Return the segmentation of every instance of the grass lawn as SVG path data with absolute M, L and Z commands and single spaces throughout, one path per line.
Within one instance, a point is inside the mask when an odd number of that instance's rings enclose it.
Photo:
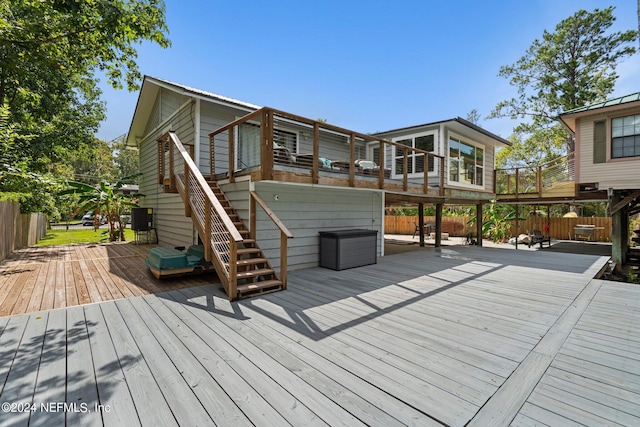
M 36 246 L 41 246 L 62 245 L 76 243 L 93 243 L 108 242 L 108 228 L 103 228 L 94 232 L 92 227 L 88 229 L 51 230 L 38 242 Z M 128 242 L 134 240 L 134 232 L 129 229 L 125 229 L 125 237 Z

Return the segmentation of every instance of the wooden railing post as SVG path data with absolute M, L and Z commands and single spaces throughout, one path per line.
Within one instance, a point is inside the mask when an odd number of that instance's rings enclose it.
M 543 191 L 542 184 L 542 167 L 538 165 L 537 169 L 536 178 L 536 186 L 539 198 L 542 198 L 542 189 Z
M 274 155 L 273 151 L 274 147 L 273 140 L 274 133 L 273 126 L 273 112 L 265 108 L 262 110 L 260 132 L 261 140 L 261 180 L 269 180 L 273 179 L 274 165 Z
M 256 202 L 255 197 L 251 196 L 250 199 L 250 220 L 249 229 L 251 238 L 255 240 L 257 239 L 256 230 L 257 217 L 256 206 Z
M 209 154 L 210 166 L 210 179 L 212 182 L 215 178 L 215 136 L 210 135 L 209 138 L 210 150 Z
M 355 159 L 356 153 L 355 147 L 356 137 L 354 133 L 351 133 L 349 143 L 350 143 L 349 156 L 350 160 L 349 165 L 349 186 L 354 188 L 355 184 Z
M 426 162 L 424 169 L 423 186 L 423 193 L 427 194 L 429 189 L 428 184 L 428 166 L 430 155 L 424 154 L 424 158 Z
M 158 141 L 158 184 L 163 185 L 164 184 L 165 168 L 165 152 L 166 140 L 162 139 Z
M 232 238 L 230 241 L 229 264 L 229 274 L 228 295 L 229 301 L 235 300 L 237 297 L 237 244 Z
M 190 170 L 187 166 L 184 169 L 184 197 L 183 197 L 185 212 L 185 217 L 191 217 L 192 213 L 190 202 Z
M 403 149 L 403 191 L 407 191 L 408 189 L 408 148 L 406 147 L 404 148 Z
M 282 282 L 283 289 L 287 289 L 287 269 L 288 247 L 288 237 L 281 229 L 280 238 L 280 279 Z
M 381 140 L 379 140 L 379 165 L 380 169 L 379 180 L 379 189 L 384 189 L 384 182 L 385 180 L 384 175 L 385 157 L 384 142 Z M 393 165 L 390 167 L 393 168 Z
M 211 222 L 212 218 L 212 207 L 209 201 L 206 198 L 204 201 L 204 232 L 205 236 L 203 236 L 204 252 L 205 260 L 212 261 L 212 247 L 211 238 L 212 226 Z
M 516 198 L 518 198 L 519 190 L 519 168 L 516 168 L 515 171 L 515 192 Z
M 314 134 L 312 152 L 312 184 L 318 184 L 319 180 L 319 147 L 320 143 L 319 132 L 319 127 L 318 123 L 314 123 Z
M 176 187 L 175 183 L 174 168 L 174 153 L 173 146 L 171 143 L 169 146 L 169 186 L 171 191 L 175 191 Z
M 228 168 L 229 172 L 229 182 L 231 183 L 235 182 L 234 172 L 235 166 L 235 136 L 234 127 L 231 127 L 228 131 L 228 160 L 229 164 Z

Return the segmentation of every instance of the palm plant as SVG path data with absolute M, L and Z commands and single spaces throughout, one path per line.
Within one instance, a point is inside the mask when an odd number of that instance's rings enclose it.
M 516 214 L 515 205 L 496 204 L 494 200 L 491 204 L 489 204 L 483 213 L 483 220 L 482 229 L 483 235 L 488 235 L 495 242 L 504 242 L 508 240 L 511 226 L 516 219 L 519 221 L 524 221 L 524 218 L 519 218 Z M 468 221 L 468 225 L 471 226 L 475 225 L 476 220 L 475 216 Z
M 101 181 L 98 185 L 94 186 L 78 182 L 67 182 L 67 188 L 57 194 L 59 195 L 76 194 L 79 198 L 80 207 L 75 212 L 92 210 L 97 220 L 99 214 L 106 218 L 107 223 L 109 227 L 109 241 L 125 241 L 124 229 L 127 224 L 122 220 L 122 216 L 133 207 L 138 206 L 137 201 L 143 194 L 135 194 L 125 195 L 116 192 L 120 188 L 125 184 L 130 182 L 141 174 L 136 174 L 121 179 L 114 183 L 109 183 L 105 181 Z

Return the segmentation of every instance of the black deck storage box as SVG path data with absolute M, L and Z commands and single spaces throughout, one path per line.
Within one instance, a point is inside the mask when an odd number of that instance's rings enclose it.
M 377 262 L 377 230 L 355 229 L 349 230 L 344 230 L 320 232 L 320 267 L 336 270 L 340 270 L 378 263 Z

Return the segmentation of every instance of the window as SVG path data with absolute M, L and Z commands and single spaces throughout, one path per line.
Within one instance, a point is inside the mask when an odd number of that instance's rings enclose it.
M 449 181 L 468 185 L 483 186 L 484 167 L 483 163 L 484 153 L 482 148 L 466 143 L 457 138 L 449 137 Z
M 396 141 L 399 144 L 425 151 L 434 152 L 435 146 L 435 134 L 427 134 Z M 407 171 L 408 175 L 415 174 L 423 174 L 425 170 L 424 167 L 424 154 L 409 150 L 407 153 Z M 400 147 L 396 147 L 393 151 L 394 155 L 394 175 L 403 175 L 404 149 Z M 434 172 L 434 158 L 429 155 L 428 164 L 428 172 Z
M 612 119 L 611 124 L 612 128 L 611 155 L 612 158 L 619 158 L 640 156 L 640 114 Z

